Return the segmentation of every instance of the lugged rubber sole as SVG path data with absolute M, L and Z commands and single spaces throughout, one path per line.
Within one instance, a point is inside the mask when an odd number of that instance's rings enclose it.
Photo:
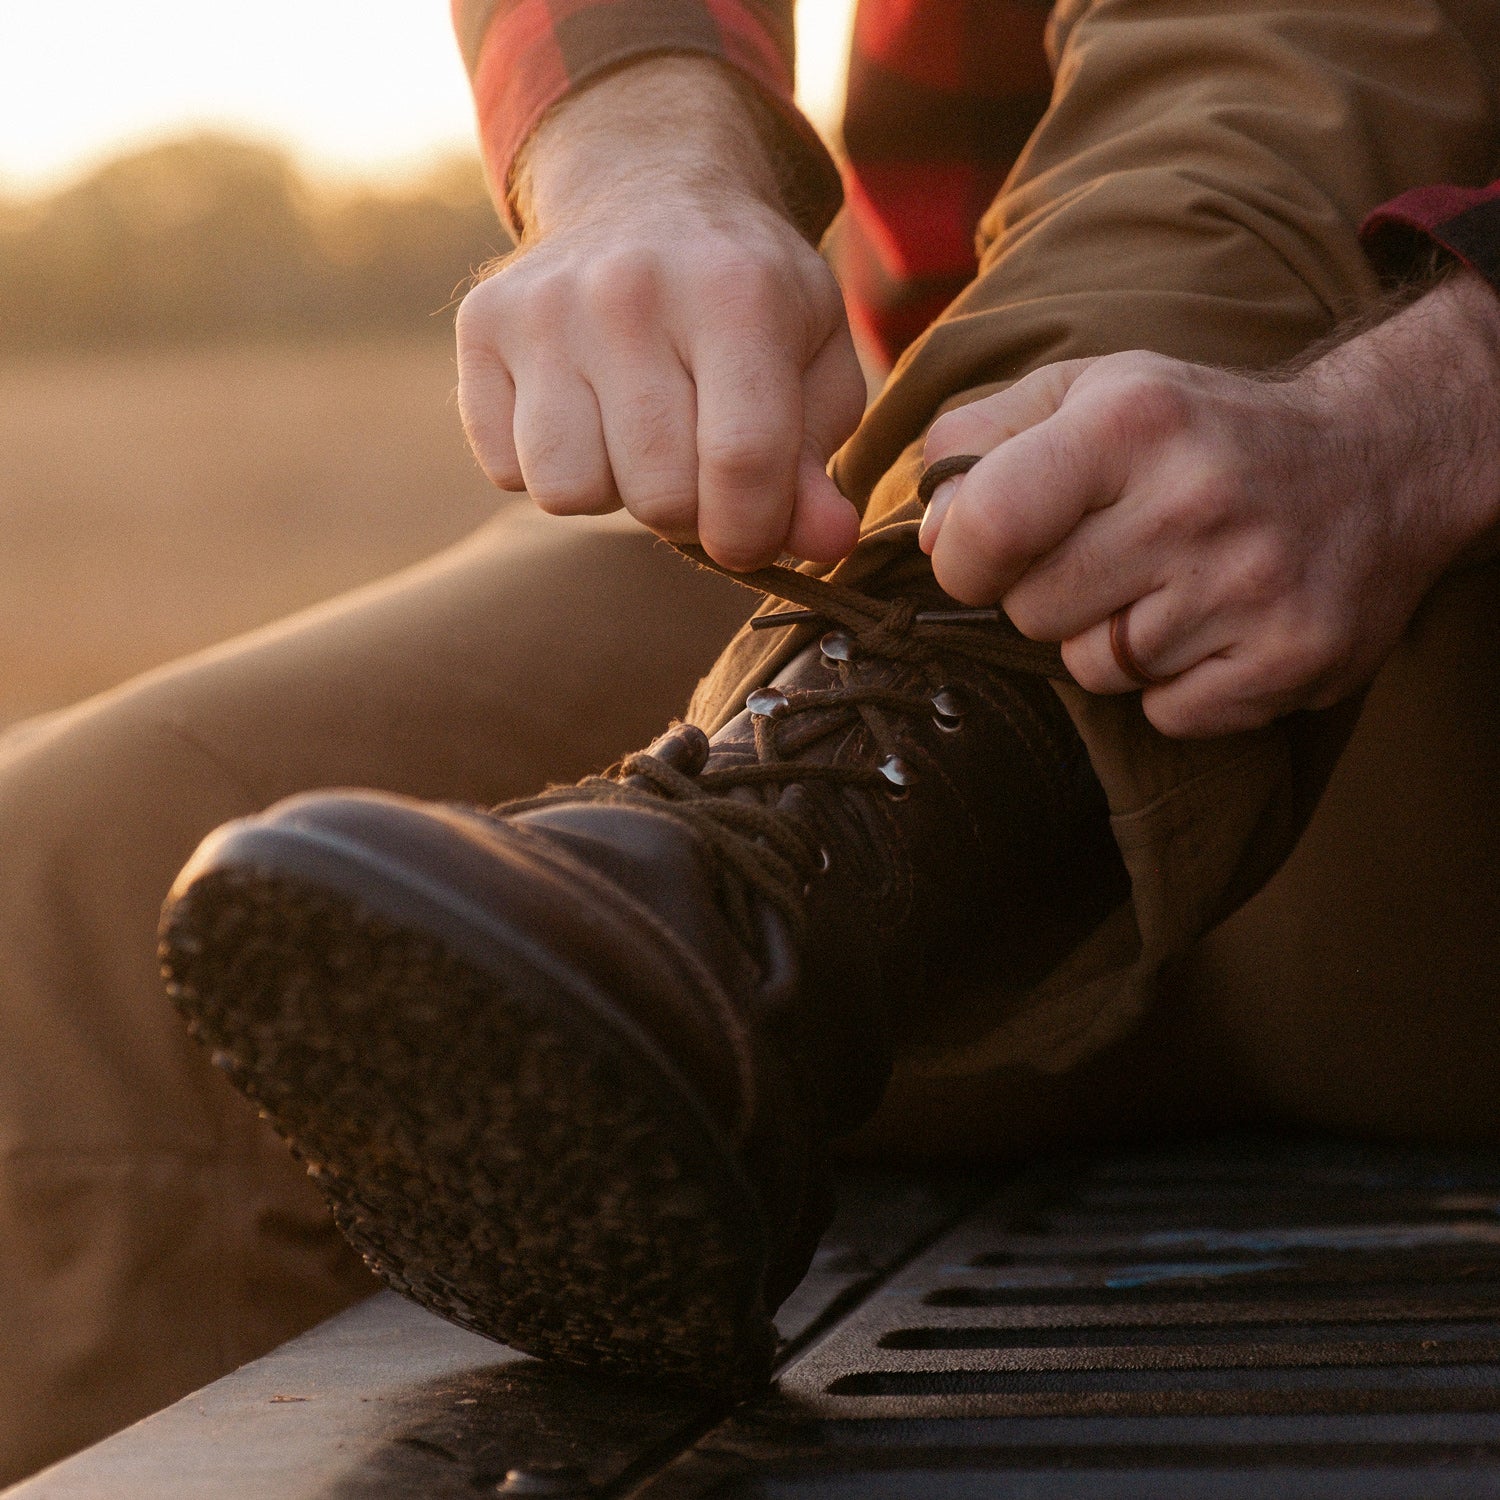
M 604 1026 L 519 954 L 483 969 L 431 935 L 372 911 L 355 897 L 293 874 L 231 866 L 203 871 L 169 903 L 162 925 L 162 960 L 170 994 L 216 1061 L 305 1160 L 347 1238 L 389 1284 L 452 1321 L 541 1357 L 719 1389 L 740 1390 L 766 1378 L 776 1341 L 761 1295 L 762 1265 L 747 1263 L 746 1209 L 721 1151 L 674 1101 L 672 1085 L 624 1032 Z

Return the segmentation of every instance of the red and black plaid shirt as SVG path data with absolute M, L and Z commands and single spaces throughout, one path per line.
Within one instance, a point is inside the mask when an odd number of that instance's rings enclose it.
M 843 182 L 849 209 L 840 231 L 839 267 L 854 320 L 891 358 L 920 332 L 975 274 L 975 227 L 1050 100 L 1051 78 L 1042 43 L 1048 0 L 859 0 L 843 130 L 847 159 Z M 840 175 L 814 130 L 793 104 L 793 0 L 453 0 L 454 21 L 473 82 L 486 165 L 500 203 L 515 154 L 546 109 L 579 83 L 630 58 L 665 51 L 708 55 L 731 64 L 755 82 L 784 122 L 799 181 L 808 184 L 806 215 L 813 233 L 822 234 L 841 203 Z
M 1394 279 L 1402 278 L 1434 243 L 1481 275 L 1490 285 L 1500 292 L 1500 181 L 1481 189 L 1431 185 L 1411 190 L 1372 212 L 1360 231 L 1373 260 Z
M 854 321 L 892 360 L 975 275 L 975 227 L 1049 103 L 1052 82 L 1043 44 L 1050 0 L 858 0 L 843 133 L 847 156 L 842 185 L 849 211 L 841 229 L 838 264 Z M 754 81 L 785 123 L 787 143 L 810 201 L 803 206 L 812 232 L 822 234 L 840 205 L 840 175 L 815 132 L 793 103 L 793 0 L 452 0 L 455 24 L 473 82 L 485 160 L 502 205 L 512 160 L 543 112 L 573 87 L 622 61 L 661 51 L 718 57 Z M 1373 249 L 1390 262 L 1414 236 L 1430 236 L 1500 286 L 1500 191 L 1432 188 L 1405 195 L 1371 216 L 1365 231 Z

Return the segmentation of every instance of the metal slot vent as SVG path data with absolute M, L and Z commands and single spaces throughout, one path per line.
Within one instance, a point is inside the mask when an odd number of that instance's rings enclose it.
M 1495 1161 L 1232 1141 L 1171 1153 L 1038 1169 L 1007 1188 L 939 1239 L 782 1374 L 779 1400 L 726 1422 L 642 1493 L 657 1496 L 930 1498 L 1009 1494 L 1103 1500 L 1265 1497 L 1269 1500 L 1406 1500 L 1500 1496 L 1500 1164 Z

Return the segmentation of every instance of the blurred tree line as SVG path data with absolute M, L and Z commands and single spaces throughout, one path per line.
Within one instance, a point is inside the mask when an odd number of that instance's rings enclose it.
M 461 295 L 475 269 L 510 247 L 490 202 L 477 159 L 462 157 L 443 162 L 420 177 L 391 188 L 337 186 L 309 180 L 286 154 L 264 145 L 217 134 L 200 134 L 159 144 L 112 160 L 76 183 L 45 197 L 0 200 L 0 352 L 215 342 L 248 336 L 307 336 L 332 332 L 415 330 L 442 322 L 434 317 Z

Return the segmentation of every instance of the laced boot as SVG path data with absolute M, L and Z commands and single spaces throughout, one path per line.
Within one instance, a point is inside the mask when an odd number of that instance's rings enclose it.
M 1123 897 L 1124 878 L 1085 752 L 1046 677 L 1062 672 L 1055 650 L 1022 640 L 996 612 L 957 610 L 920 563 L 873 597 L 777 567 L 750 582 L 802 607 L 756 620 L 807 642 L 714 739 L 685 723 L 603 776 L 487 812 L 356 791 L 300 796 L 212 834 L 179 877 L 163 913 L 162 956 L 170 992 L 214 1057 L 305 1161 L 346 1235 L 387 1283 L 456 1322 L 538 1355 L 709 1386 L 741 1388 L 765 1377 L 775 1348 L 771 1314 L 802 1276 L 830 1212 L 826 1145 L 875 1109 L 902 1037 L 937 1035 L 968 976 L 982 973 L 987 993 L 1020 995 Z

